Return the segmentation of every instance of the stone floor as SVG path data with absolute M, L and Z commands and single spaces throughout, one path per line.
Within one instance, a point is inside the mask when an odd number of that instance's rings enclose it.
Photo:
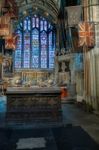
M 99 116 L 94 115 L 96 114 L 86 112 L 77 106 L 75 105 L 77 104 L 62 104 L 62 109 L 63 121 L 62 123 L 65 127 L 65 125 L 69 125 L 72 124 L 74 126 L 80 126 L 95 140 L 98 144 L 99 142 Z M 5 120 L 6 104 L 6 97 L 2 96 L 0 96 L 0 128 L 3 127 L 5 127 Z M 41 124 L 38 125 L 41 126 Z M 35 127 L 37 127 L 36 124 Z
M 77 125 L 81 126 L 98 144 L 99 142 L 99 116 L 94 115 L 96 114 L 86 112 L 74 104 L 64 104 L 62 105 L 63 115 L 63 121 L 68 124 L 69 123 L 70 123 L 76 126 Z

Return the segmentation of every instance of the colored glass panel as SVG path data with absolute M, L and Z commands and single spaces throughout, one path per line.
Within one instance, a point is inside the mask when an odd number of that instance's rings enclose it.
M 28 30 L 32 29 L 31 28 L 31 23 L 29 18 L 28 20 Z
M 39 18 L 36 18 L 36 26 L 38 29 L 39 25 Z
M 47 68 L 47 36 L 46 32 L 43 31 L 41 34 L 40 40 L 41 42 L 41 68 Z
M 50 22 L 48 25 L 48 28 L 52 27 L 51 26 Z
M 47 31 L 47 21 L 44 21 L 44 30 Z
M 31 33 L 28 32 L 24 33 L 24 55 L 23 64 L 24 68 L 30 68 L 30 34 Z
M 34 29 L 35 25 L 35 18 L 33 16 L 32 21 L 32 26 Z
M 36 29 L 32 31 L 32 68 L 38 68 L 39 66 L 39 33 L 37 29 Z
M 41 20 L 40 23 L 40 29 L 42 32 L 43 28 L 43 20 Z
M 27 20 L 24 20 L 24 30 L 27 30 Z
M 22 55 L 21 50 L 22 52 L 22 34 L 19 30 L 17 33 L 17 42 L 16 40 L 17 44 L 15 54 L 15 69 L 20 69 L 21 67 L 21 63 Z
M 52 41 L 52 32 L 50 32 L 49 35 L 49 68 L 54 68 L 54 49 L 53 46 L 54 48 Z
M 22 21 L 20 23 L 18 26 L 18 32 L 17 45 L 15 53 L 15 69 L 30 69 L 28 68 L 36 69 L 40 69 L 38 68 L 45 69 L 53 69 L 54 67 L 54 59 L 55 41 L 55 35 L 54 33 L 52 24 L 51 24 L 43 18 L 40 17 L 36 15 L 31 16 L 27 17 Z M 51 31 L 50 32 L 50 33 L 47 32 Z

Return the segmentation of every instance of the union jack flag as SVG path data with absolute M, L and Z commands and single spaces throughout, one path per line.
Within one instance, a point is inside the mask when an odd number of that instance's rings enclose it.
M 82 22 L 81 23 L 80 22 L 78 26 L 79 32 L 79 46 L 81 46 L 85 45 L 89 47 L 94 47 L 95 43 L 95 32 L 94 23 Z
M 12 35 L 6 38 L 5 39 L 5 49 L 11 49 L 15 50 L 16 49 L 16 45 L 17 35 L 12 34 Z

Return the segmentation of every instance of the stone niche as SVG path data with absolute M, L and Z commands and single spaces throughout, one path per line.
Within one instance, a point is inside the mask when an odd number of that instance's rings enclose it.
M 59 67 L 57 68 L 59 68 L 58 72 L 59 76 L 59 84 L 66 84 L 70 82 L 70 72 L 69 65 L 69 61 L 63 61 L 58 63 Z

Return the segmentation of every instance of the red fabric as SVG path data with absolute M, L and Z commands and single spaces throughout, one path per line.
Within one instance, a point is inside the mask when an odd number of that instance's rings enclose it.
M 6 6 L 10 7 L 9 11 L 12 18 L 17 18 L 18 16 L 18 8 L 16 3 L 15 0 L 5 0 L 5 6 Z
M 94 24 L 93 23 L 83 22 L 81 23 L 79 23 L 79 46 L 81 46 L 85 45 L 89 47 L 93 47 L 95 44 L 95 35 Z
M 13 34 L 12 36 L 6 38 L 5 41 L 5 48 L 8 49 L 15 49 L 16 47 L 16 40 L 17 36 Z
M 68 92 L 66 88 L 62 87 L 64 88 L 61 88 L 61 98 L 64 98 L 68 96 Z

